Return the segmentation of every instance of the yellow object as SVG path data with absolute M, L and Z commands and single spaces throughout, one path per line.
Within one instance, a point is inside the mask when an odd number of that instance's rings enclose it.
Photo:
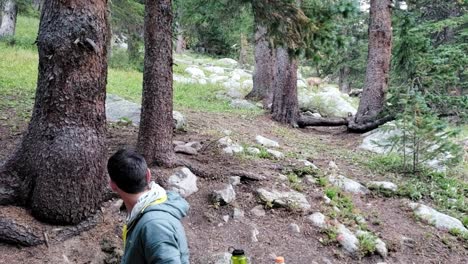
M 167 196 L 166 195 L 162 197 L 145 206 L 140 212 L 140 214 L 148 207 L 154 205 L 163 203 L 167 200 Z M 122 236 L 124 248 L 125 249 L 126 240 L 128 231 L 132 226 L 135 222 L 134 220 L 129 228 L 126 223 L 125 226 L 124 224 L 122 231 Z
M 279 256 L 275 258 L 275 263 L 282 264 L 286 263 L 285 262 L 284 257 Z

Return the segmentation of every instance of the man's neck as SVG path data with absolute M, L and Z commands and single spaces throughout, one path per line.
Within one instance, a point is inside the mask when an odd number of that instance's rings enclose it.
M 143 191 L 143 192 L 135 194 L 125 194 L 121 196 L 124 203 L 126 207 L 127 212 L 129 215 L 132 211 L 138 200 L 147 190 Z

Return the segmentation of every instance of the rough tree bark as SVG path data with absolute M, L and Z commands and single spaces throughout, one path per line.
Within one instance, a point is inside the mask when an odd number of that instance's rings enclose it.
M 157 165 L 170 167 L 175 165 L 176 158 L 172 145 L 173 119 L 172 112 L 173 108 L 172 63 L 173 65 L 172 50 L 172 19 L 171 0 L 162 0 L 158 1 L 147 1 L 145 8 L 145 51 L 143 85 L 143 97 L 140 128 L 138 138 L 138 148 L 140 152 L 146 159 L 150 163 L 156 163 Z
M 5 1 L 0 1 L 1 14 L 0 15 L 0 38 L 11 36 L 14 36 L 16 27 L 16 23 L 17 13 L 18 10 L 16 2 L 13 0 L 3 0 Z
M 246 96 L 247 99 L 256 100 L 262 100 L 265 107 L 272 103 L 272 91 L 274 76 L 273 72 L 274 68 L 274 58 L 273 51 L 270 47 L 267 34 L 267 28 L 257 23 L 257 27 L 255 35 L 255 49 L 254 53 L 255 61 L 255 67 L 253 75 L 253 88 L 251 92 Z
M 277 48 L 276 51 L 274 87 L 273 90 L 272 117 L 275 120 L 281 123 L 286 123 L 297 127 L 297 120 L 299 116 L 297 89 L 297 61 L 289 56 L 287 49 L 283 48 Z
M 391 0 L 371 0 L 370 12 L 369 31 L 368 58 L 366 73 L 366 78 L 363 91 L 357 113 L 354 119 L 349 122 L 348 129 L 356 131 L 360 131 L 360 127 L 367 127 L 364 123 L 371 123 L 378 119 L 384 107 L 385 96 L 388 88 L 392 40 L 391 15 Z
M 350 72 L 350 68 L 348 66 L 344 66 L 340 69 L 339 76 L 339 88 L 342 93 L 344 93 L 348 94 L 351 90 L 351 83 L 349 79 Z
M 17 150 L 0 170 L 0 204 L 11 203 L 30 206 L 35 217 L 44 221 L 61 224 L 76 224 L 96 211 L 102 201 L 103 190 L 107 184 L 105 165 L 106 150 L 105 145 L 105 91 L 107 75 L 107 45 L 108 39 L 107 0 L 96 0 L 91 4 L 84 0 L 62 0 L 60 1 L 46 1 L 43 7 L 37 42 L 39 54 L 39 70 L 35 104 L 27 132 Z

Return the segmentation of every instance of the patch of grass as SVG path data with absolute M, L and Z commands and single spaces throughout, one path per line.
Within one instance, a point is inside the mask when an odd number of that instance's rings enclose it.
M 317 181 L 317 184 L 322 187 L 325 187 L 328 183 L 328 179 L 326 177 L 322 176 L 323 177 L 319 177 Z
M 311 175 L 314 176 L 318 174 L 319 172 L 320 171 L 309 166 L 301 166 L 303 167 L 299 167 L 293 168 L 293 172 L 300 177 L 303 177 L 307 175 Z
M 364 164 L 370 169 L 370 170 L 377 173 L 384 174 L 390 172 L 399 172 L 403 171 L 403 159 L 398 155 L 394 153 L 391 153 L 387 155 L 376 155 L 370 158 L 368 162 Z
M 289 173 L 288 175 L 287 173 L 288 180 L 291 188 L 297 191 L 302 192 L 304 187 L 303 186 L 300 179 L 297 175 L 293 173 Z
M 377 237 L 371 233 L 367 232 L 364 233 L 357 236 L 357 237 L 359 241 L 359 250 L 362 255 L 368 255 L 373 254 L 376 250 L 376 243 Z
M 326 228 L 321 230 L 323 231 L 320 231 L 326 235 L 326 237 L 325 239 L 321 239 L 319 240 L 322 244 L 327 245 L 337 242 L 338 232 L 339 231 L 335 228 L 337 227 L 330 227 Z
M 37 37 L 39 26 L 39 19 L 34 17 L 29 17 L 18 15 L 17 18 L 17 22 L 16 26 L 15 35 L 12 37 L 6 38 L 1 41 L 9 46 L 16 46 L 17 48 L 26 49 L 30 50 L 37 51 L 37 47 L 35 43 Z
M 325 189 L 325 195 L 332 200 L 333 200 L 334 198 L 335 200 L 338 195 L 339 191 L 336 187 L 329 187 Z

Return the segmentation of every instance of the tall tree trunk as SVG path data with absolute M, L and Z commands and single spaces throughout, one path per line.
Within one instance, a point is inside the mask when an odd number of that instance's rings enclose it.
M 297 120 L 299 116 L 297 90 L 297 63 L 296 59 L 292 59 L 288 54 L 288 51 L 284 48 L 276 48 L 276 58 L 275 62 L 276 64 L 273 95 L 272 112 L 272 118 L 277 121 L 283 123 L 287 123 L 297 127 Z
M 339 76 L 339 88 L 342 93 L 346 93 L 347 94 L 350 92 L 351 88 L 349 77 L 350 73 L 350 69 L 348 66 L 344 66 L 340 69 Z
M 143 97 L 140 128 L 138 139 L 138 148 L 142 155 L 146 158 L 149 163 L 155 163 L 162 166 L 173 166 L 175 163 L 175 156 L 172 145 L 173 121 L 172 111 L 173 109 L 173 89 L 172 82 L 173 78 L 172 66 L 173 62 L 172 53 L 172 21 L 171 0 L 161 0 L 159 1 L 147 1 L 145 8 L 145 52 L 143 86 Z
M 15 32 L 16 24 L 17 12 L 18 10 L 16 2 L 13 0 L 4 0 L 2 5 L 1 6 L 2 8 L 0 16 L 1 20 L 0 21 L 0 38 L 11 36 L 14 36 Z
M 371 0 L 370 12 L 369 31 L 368 57 L 366 73 L 366 78 L 363 91 L 357 113 L 354 119 L 354 122 L 350 122 L 350 127 L 352 130 L 353 123 L 362 124 L 374 121 L 383 110 L 385 98 L 388 86 L 391 55 L 392 38 L 391 17 L 391 0 Z
M 179 23 L 176 23 L 177 36 L 176 45 L 176 53 L 179 54 L 183 53 L 185 50 L 186 46 L 183 34 L 183 31 Z
M 108 39 L 107 0 L 97 0 L 92 3 L 84 0 L 63 0 L 59 1 L 46 1 L 42 12 L 38 35 L 39 69 L 35 103 L 29 127 L 20 145 L 14 154 L 0 170 L 0 204 L 14 203 L 30 205 L 34 216 L 48 222 L 63 224 L 78 223 L 96 210 L 101 203 L 103 191 L 107 183 L 105 164 L 106 151 L 105 144 L 106 121 L 105 114 L 105 91 L 107 75 L 107 45 Z
M 239 64 L 241 68 L 245 68 L 244 67 L 247 63 L 247 57 L 248 43 L 247 38 L 244 33 L 241 33 L 240 38 L 240 43 L 239 60 Z
M 253 75 L 253 88 L 251 92 L 245 97 L 248 99 L 259 100 L 263 101 L 265 107 L 272 103 L 273 85 L 274 75 L 273 73 L 275 65 L 274 63 L 275 59 L 273 50 L 270 46 L 268 39 L 266 27 L 257 23 L 255 37 L 255 49 L 254 53 L 255 61 L 255 67 Z
M 34 9 L 38 10 L 40 13 L 44 4 L 44 0 L 33 0 L 32 3 L 32 7 L 33 5 Z

